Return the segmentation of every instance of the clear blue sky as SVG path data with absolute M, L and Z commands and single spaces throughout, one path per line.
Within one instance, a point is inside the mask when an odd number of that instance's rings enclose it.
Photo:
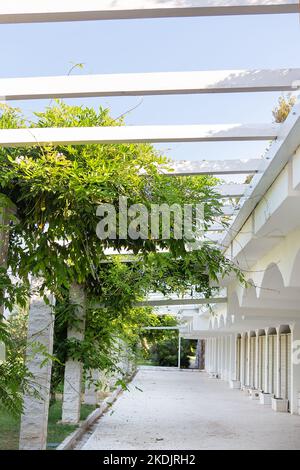
M 84 70 L 74 70 L 76 74 L 201 70 L 248 68 L 300 67 L 300 24 L 298 14 L 288 15 L 272 15 L 233 17 L 159 19 L 15 25 L 0 25 L 0 77 L 18 77 L 66 74 L 73 63 L 81 62 L 85 63 Z M 271 122 L 271 110 L 278 99 L 279 93 L 259 93 L 254 94 L 145 97 L 141 105 L 127 117 L 126 124 L 179 124 L 247 122 Z M 259 155 L 266 146 L 265 142 L 253 143 L 194 143 L 166 144 L 159 146 L 175 159 L 189 159 L 247 157 Z M 72 100 L 67 101 L 97 106 L 110 106 L 113 116 L 117 116 L 139 102 L 139 97 Z M 29 115 L 49 102 L 40 100 L 14 103 L 21 108 Z

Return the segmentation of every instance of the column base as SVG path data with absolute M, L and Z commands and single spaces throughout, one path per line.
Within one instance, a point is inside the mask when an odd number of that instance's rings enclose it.
M 241 382 L 238 380 L 230 380 L 229 383 L 231 389 L 241 389 Z
M 252 400 L 259 400 L 260 398 L 260 391 L 259 391 L 256 389 L 249 389 L 249 398 Z
M 268 393 L 260 392 L 259 396 L 260 402 L 260 404 L 265 405 L 267 405 L 271 406 L 272 404 L 272 398 L 274 398 L 274 394 Z
M 209 378 L 213 379 L 217 379 L 219 378 L 219 374 L 215 372 L 209 372 Z
M 249 394 L 250 386 L 248 385 L 243 385 L 241 386 L 241 390 L 245 395 L 249 396 Z
M 277 412 L 288 412 L 288 403 L 289 403 L 287 399 L 277 398 L 272 397 L 274 398 L 271 399 L 272 403 L 272 410 L 276 411 Z

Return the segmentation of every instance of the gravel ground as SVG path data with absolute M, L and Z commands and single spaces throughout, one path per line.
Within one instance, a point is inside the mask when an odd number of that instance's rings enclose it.
M 207 377 L 206 373 L 164 368 L 141 368 L 127 391 L 122 394 L 112 407 L 93 427 L 80 446 L 84 450 L 105 450 L 172 449 L 176 450 L 197 449 L 300 449 L 300 416 L 273 412 L 270 407 L 260 405 L 258 401 L 252 401 L 238 390 L 231 390 L 225 382 Z

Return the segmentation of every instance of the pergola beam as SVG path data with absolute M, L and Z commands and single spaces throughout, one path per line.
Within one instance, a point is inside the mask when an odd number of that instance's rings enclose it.
M 300 87 L 300 68 L 289 69 L 266 70 L 262 69 L 244 70 L 204 71 L 120 74 L 61 76 L 14 78 L 0 78 L 0 98 L 7 100 L 20 100 L 54 98 L 100 97 L 107 96 L 128 96 L 207 93 L 221 93 L 283 91 L 293 91 Z
M 175 17 L 212 16 L 266 14 L 293 13 L 299 12 L 299 5 L 298 0 L 180 0 L 176 1 L 156 0 L 133 0 L 129 2 L 125 0 L 87 0 L 79 0 L 46 0 L 29 0 L 22 2 L 14 0 L 7 2 L 2 2 L 0 9 L 0 23 L 23 23 L 46 22 L 75 21 L 100 20 L 125 19 L 148 18 Z
M 263 163 L 264 159 L 255 159 L 245 160 L 233 159 L 229 160 L 191 161 L 186 160 L 178 161 L 174 161 L 169 165 L 172 171 L 161 171 L 165 174 L 171 176 L 184 176 L 207 175 L 216 175 L 239 174 L 254 174 L 258 172 Z
M 193 299 L 189 298 L 181 299 L 164 299 L 150 300 L 140 301 L 133 304 L 134 307 L 149 307 L 172 306 L 199 305 L 226 303 L 227 301 L 227 297 L 217 297 L 213 298 L 197 298 Z M 103 308 L 106 306 L 101 303 L 93 303 L 91 307 L 94 308 Z
M 239 207 L 235 207 L 230 205 L 224 205 L 221 209 L 222 212 L 224 216 L 229 216 L 229 217 L 234 215 L 239 212 Z
M 175 327 L 177 326 L 170 327 L 169 325 L 169 327 L 165 326 L 157 327 L 147 326 L 149 327 L 142 327 L 142 329 L 147 330 L 179 330 L 180 328 L 179 326 Z
M 221 184 L 214 187 L 213 189 L 224 198 L 231 197 L 242 197 L 247 191 L 249 187 L 249 185 L 245 184 L 237 184 L 234 183 L 230 184 Z
M 227 303 L 227 297 L 217 297 L 213 298 L 181 299 L 168 299 L 150 300 L 138 302 L 137 301 L 136 306 L 143 307 L 150 306 L 154 307 L 155 306 L 159 307 L 160 306 L 170 306 L 177 305 L 181 306 L 188 305 L 201 305 L 221 303 Z
M 219 125 L 178 125 L 144 126 L 89 127 L 47 128 L 13 129 L 0 129 L 0 146 L 5 147 L 10 147 L 44 145 L 54 144 L 55 145 L 75 145 L 98 144 L 157 142 L 193 142 L 236 141 L 254 141 L 275 139 L 279 132 L 280 124 L 223 124 Z

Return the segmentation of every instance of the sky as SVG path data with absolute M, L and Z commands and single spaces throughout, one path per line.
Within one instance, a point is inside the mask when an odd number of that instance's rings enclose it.
M 298 14 L 272 15 L 131 20 L 95 21 L 88 22 L 0 25 L 0 78 L 57 75 L 65 75 L 75 63 L 84 63 L 83 69 L 74 68 L 72 74 L 81 74 L 147 72 L 296 67 L 300 67 L 300 19 Z M 281 93 L 248 93 L 243 94 L 178 95 L 164 96 L 69 99 L 67 102 L 97 107 L 101 105 L 111 109 L 111 114 L 115 117 L 139 104 L 137 108 L 126 116 L 127 125 L 254 123 L 271 123 L 272 111 Z M 174 159 L 188 159 L 192 160 L 259 157 L 263 152 L 268 142 L 229 142 L 225 143 L 174 143 L 157 145 L 165 154 Z M 42 109 L 50 100 L 10 102 L 22 109 L 25 115 L 30 117 L 34 111 Z

